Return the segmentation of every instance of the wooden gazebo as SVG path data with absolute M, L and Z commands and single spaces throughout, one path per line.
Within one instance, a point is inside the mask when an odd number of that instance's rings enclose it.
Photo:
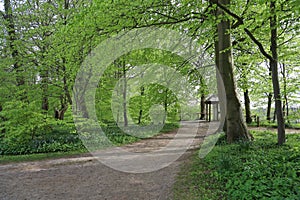
M 209 122 L 213 120 L 214 121 L 218 121 L 219 119 L 219 99 L 217 95 L 214 94 L 210 96 L 205 100 L 206 114 L 206 121 L 210 121 Z M 213 112 L 213 117 L 212 115 Z

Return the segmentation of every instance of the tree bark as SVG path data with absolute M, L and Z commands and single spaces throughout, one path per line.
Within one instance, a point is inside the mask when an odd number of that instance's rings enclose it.
M 250 124 L 251 123 L 252 123 L 251 113 L 250 104 L 249 92 L 247 88 L 244 92 L 244 99 L 245 105 L 246 119 L 246 123 Z
M 229 32 L 230 30 L 230 20 L 222 19 L 220 23 L 219 22 L 217 26 L 218 34 L 218 55 L 219 61 L 220 62 L 216 63 L 224 83 L 226 96 L 226 104 L 227 112 L 226 116 L 227 140 L 230 143 L 241 140 L 250 140 L 250 135 L 247 129 L 247 127 L 244 121 L 240 102 L 237 96 L 236 87 L 235 81 L 233 73 L 233 62 L 231 48 L 232 46 Z M 230 4 L 230 0 L 218 0 L 219 3 L 226 6 Z M 224 12 L 220 9 L 218 9 L 218 15 L 224 15 Z
M 270 59 L 270 66 L 272 70 L 272 81 L 274 93 L 275 103 L 276 114 L 277 118 L 278 130 L 278 144 L 281 145 L 285 142 L 286 138 L 285 137 L 285 130 L 284 119 L 282 109 L 282 105 L 278 75 L 278 64 L 277 43 L 277 26 L 276 5 L 276 1 L 271 1 L 270 6 L 271 15 L 270 19 L 271 35 L 271 44 L 270 48 L 272 55 L 272 59 Z

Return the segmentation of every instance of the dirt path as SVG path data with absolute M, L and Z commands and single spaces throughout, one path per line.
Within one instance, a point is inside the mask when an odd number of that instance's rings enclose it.
M 0 165 L 0 200 L 27 200 L 44 199 L 48 200 L 57 199 L 84 199 L 110 200 L 159 199 L 172 199 L 171 189 L 181 164 L 185 162 L 193 150 L 198 146 L 208 129 L 208 123 L 200 123 L 201 125 L 198 129 L 197 137 L 193 140 L 193 144 L 186 153 L 166 167 L 156 171 L 145 173 L 127 173 L 118 171 L 108 167 L 100 162 L 89 154 L 74 158 L 67 158 L 33 162 Z M 159 149 L 167 145 L 175 136 L 177 132 L 171 132 L 149 139 L 143 140 L 134 144 L 128 145 L 125 148 L 130 151 L 137 152 L 147 152 Z M 188 136 L 190 126 L 198 126 L 198 122 L 187 122 L 182 126 L 186 127 L 185 131 Z

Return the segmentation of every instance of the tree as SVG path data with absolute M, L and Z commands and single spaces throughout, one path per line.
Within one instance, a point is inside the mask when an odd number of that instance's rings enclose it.
M 236 20 L 236 22 L 233 26 L 236 28 L 240 27 L 259 49 L 262 55 L 269 60 L 270 65 L 272 72 L 272 81 L 274 97 L 276 102 L 276 108 L 278 128 L 278 144 L 283 144 L 285 141 L 285 131 L 284 120 L 282 112 L 282 106 L 278 75 L 278 50 L 277 41 L 279 37 L 277 33 L 277 28 L 280 22 L 277 19 L 279 12 L 282 19 L 287 16 L 290 17 L 290 20 L 294 20 L 294 16 L 289 14 L 298 6 L 295 6 L 295 2 L 290 2 L 289 5 L 290 6 L 288 10 L 290 12 L 283 11 L 284 5 L 285 2 L 280 2 L 278 10 L 276 7 L 276 2 L 272 1 L 269 3 L 263 1 L 258 3 L 254 2 L 254 7 L 258 4 L 264 8 L 265 8 L 264 12 L 266 12 L 265 18 L 263 18 L 261 23 L 265 24 L 266 20 L 270 21 L 269 22 L 269 26 L 270 40 L 269 44 L 271 53 L 268 53 L 265 48 L 263 43 L 259 41 L 259 40 L 254 34 L 259 28 L 264 29 L 264 26 L 259 26 L 256 23 L 254 27 L 249 22 L 253 22 L 253 12 L 252 14 L 248 4 L 245 10 L 250 10 L 248 16 L 244 16 L 245 12 L 242 13 L 242 17 L 233 12 L 223 4 L 219 2 L 217 2 L 218 7 Z M 296 22 L 292 25 L 298 25 Z
M 227 113 L 226 114 L 226 129 L 227 141 L 230 143 L 241 140 L 249 140 L 251 138 L 244 121 L 240 103 L 237 97 L 236 88 L 233 72 L 233 61 L 231 49 L 232 47 L 230 35 L 230 21 L 224 17 L 225 13 L 220 9 L 217 10 L 217 15 L 222 17 L 220 23 L 217 24 L 217 38 L 215 47 L 216 49 L 216 64 L 221 76 L 225 86 L 226 104 Z M 224 5 L 229 5 L 231 1 L 227 0 L 219 0 L 218 3 Z

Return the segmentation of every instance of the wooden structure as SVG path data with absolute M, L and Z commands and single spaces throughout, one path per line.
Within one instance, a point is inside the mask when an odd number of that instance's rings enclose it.
M 211 95 L 205 100 L 206 114 L 206 121 L 210 121 L 209 122 L 213 120 L 214 121 L 218 121 L 219 119 L 219 115 L 220 111 L 219 106 L 219 99 L 217 95 Z

